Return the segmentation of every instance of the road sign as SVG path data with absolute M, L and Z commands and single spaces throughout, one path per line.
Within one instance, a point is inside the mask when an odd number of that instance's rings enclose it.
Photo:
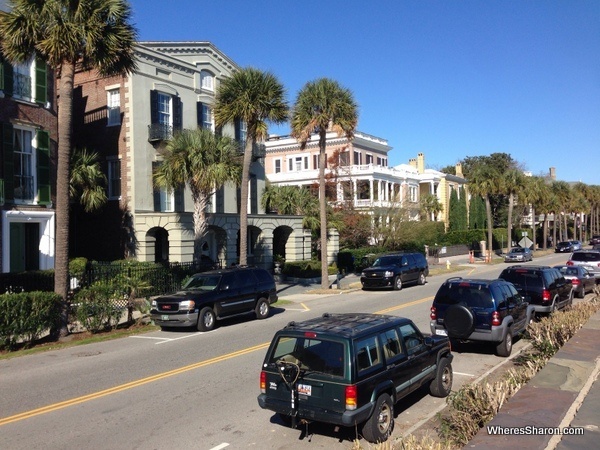
M 519 245 L 524 248 L 532 248 L 530 247 L 534 244 L 533 243 L 529 238 L 525 236 L 519 241 Z

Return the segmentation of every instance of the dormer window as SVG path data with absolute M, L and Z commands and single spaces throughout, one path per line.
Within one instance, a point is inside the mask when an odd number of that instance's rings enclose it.
M 205 90 L 212 91 L 214 91 L 214 75 L 206 70 L 202 70 L 200 74 L 201 82 L 201 88 Z

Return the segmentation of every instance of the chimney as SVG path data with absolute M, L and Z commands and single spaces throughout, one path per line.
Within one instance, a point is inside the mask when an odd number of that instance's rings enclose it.
M 455 169 L 456 176 L 463 178 L 464 178 L 464 176 L 462 170 L 462 165 L 460 162 L 456 164 Z
M 419 174 L 423 174 L 425 169 L 424 154 L 422 153 L 418 153 L 417 158 L 417 169 L 419 173 Z
M 556 181 L 556 171 L 555 167 L 550 167 L 549 171 L 550 179 L 554 181 L 555 179 Z
M 416 170 L 417 166 L 417 162 L 416 158 L 413 158 L 409 159 L 409 165 L 415 168 Z

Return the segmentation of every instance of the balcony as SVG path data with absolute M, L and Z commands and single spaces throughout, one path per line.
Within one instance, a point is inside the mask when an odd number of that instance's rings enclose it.
M 173 127 L 169 125 L 163 124 L 150 124 L 148 127 L 149 134 L 148 139 L 149 142 L 157 142 L 169 140 L 173 137 Z

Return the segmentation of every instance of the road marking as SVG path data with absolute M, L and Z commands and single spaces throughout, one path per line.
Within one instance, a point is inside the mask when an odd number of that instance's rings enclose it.
M 209 450 L 220 450 L 225 448 L 229 446 L 231 444 L 225 443 L 223 443 L 219 445 L 215 447 Z
M 432 297 L 428 297 L 421 299 L 417 300 L 407 303 L 392 307 L 382 310 L 376 312 L 376 314 L 383 314 L 397 310 L 423 303 L 434 299 L 434 296 L 430 296 Z
M 455 375 L 459 375 L 471 377 L 475 377 L 475 375 L 474 374 L 470 374 L 466 373 L 458 372 L 453 371 L 454 376 Z
M 251 347 L 189 365 L 176 369 L 117 386 L 94 393 L 49 405 L 0 419 L 0 426 L 58 410 L 93 400 L 130 389 L 146 384 L 167 378 L 216 363 L 224 361 L 260 350 L 266 349 L 271 342 L 267 342 Z

